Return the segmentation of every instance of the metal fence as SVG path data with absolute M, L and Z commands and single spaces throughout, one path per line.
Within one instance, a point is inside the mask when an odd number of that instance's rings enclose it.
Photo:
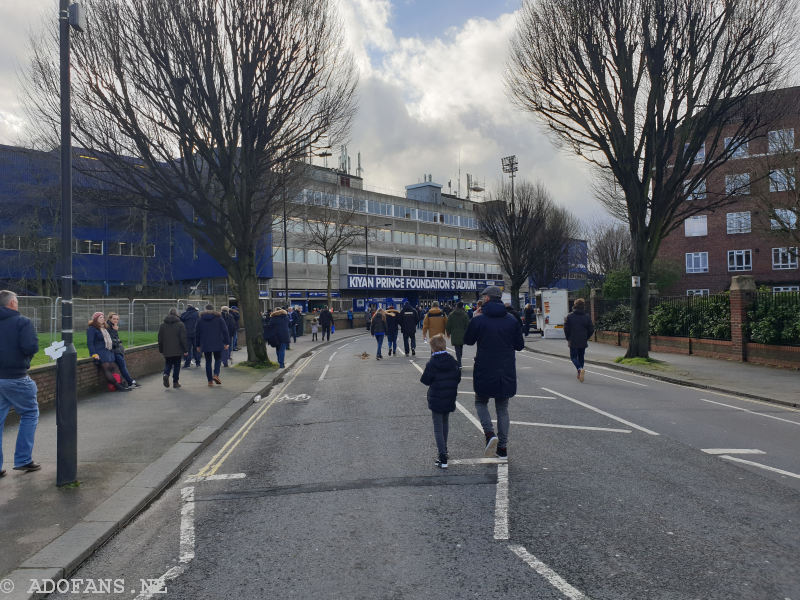
M 605 299 L 599 298 L 595 300 L 596 320 L 596 327 L 598 330 L 618 332 L 630 332 L 631 310 L 631 303 L 629 298 L 621 299 Z
M 700 339 L 731 340 L 730 315 L 730 299 L 728 293 L 707 296 L 697 296 L 651 297 L 649 318 L 651 335 L 686 337 Z
M 753 303 L 748 311 L 746 332 L 750 341 L 765 344 L 800 346 L 800 292 L 767 292 L 761 291 L 756 293 Z

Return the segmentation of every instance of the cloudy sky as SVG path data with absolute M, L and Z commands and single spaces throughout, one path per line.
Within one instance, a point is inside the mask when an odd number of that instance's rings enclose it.
M 502 177 L 500 158 L 515 153 L 519 161 L 519 177 L 544 182 L 557 202 L 570 208 L 581 220 L 590 221 L 602 210 L 592 198 L 585 162 L 555 149 L 534 117 L 513 107 L 507 97 L 502 81 L 507 61 L 507 52 L 521 0 L 338 0 L 345 34 L 360 70 L 359 109 L 348 145 L 354 171 L 360 151 L 366 187 L 404 195 L 404 186 L 421 181 L 424 174 L 432 174 L 434 182 L 457 189 L 460 163 L 462 196 L 466 193 L 467 172 L 491 191 Z M 58 0 L 0 0 L 0 143 L 14 144 L 24 136 L 25 117 L 19 96 L 18 72 L 26 65 L 28 31 L 41 29 L 46 15 L 57 13 Z M 338 149 L 328 165 L 338 164 Z

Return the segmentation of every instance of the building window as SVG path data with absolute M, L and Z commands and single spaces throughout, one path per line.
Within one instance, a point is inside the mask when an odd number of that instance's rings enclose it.
M 685 294 L 689 297 L 696 296 L 709 296 L 709 289 L 687 289 Z
M 693 253 L 686 253 L 685 257 L 686 259 L 686 273 L 704 273 L 708 272 L 708 252 L 695 252 Z
M 787 168 L 783 169 L 770 171 L 769 176 L 770 185 L 769 186 L 770 192 L 783 192 L 795 189 L 795 177 L 794 168 Z
M 727 233 L 730 234 L 751 233 L 751 214 L 749 210 L 745 212 L 741 212 L 727 213 Z
M 786 152 L 794 150 L 794 130 L 790 128 L 788 129 L 776 130 L 768 132 L 768 153 L 775 153 Z
M 399 244 L 408 245 L 416 245 L 416 234 L 412 232 L 405 232 L 396 230 L 392 230 L 392 242 Z
M 749 173 L 742 173 L 740 174 L 731 174 L 725 176 L 725 190 L 727 195 L 746 195 L 750 194 L 750 177 Z
M 305 252 L 303 249 L 289 248 L 287 252 L 287 261 L 290 263 L 305 263 Z
M 749 250 L 732 250 L 728 251 L 728 271 L 747 271 L 752 270 L 752 252 Z
M 797 215 L 793 210 L 787 209 L 774 209 L 775 218 L 771 220 L 771 230 L 788 229 L 797 229 Z
M 703 143 L 700 147 L 694 158 L 694 163 L 704 162 L 705 158 L 705 144 Z M 688 150 L 689 145 L 687 142 L 684 147 L 685 151 Z
M 772 248 L 772 264 L 773 270 L 798 269 L 798 247 L 784 247 L 782 248 Z
M 725 148 L 727 149 L 740 143 L 733 152 L 732 154 L 732 158 L 742 158 L 748 156 L 748 141 L 740 142 L 740 140 L 736 140 L 732 137 L 726 137 L 724 140 Z
M 790 292 L 800 292 L 800 285 L 789 285 L 787 286 L 773 286 L 772 289 L 773 293 Z
M 684 223 L 685 233 L 686 238 L 687 237 L 707 236 L 707 215 L 697 215 L 686 219 Z
M 285 262 L 284 251 L 284 247 L 274 247 L 273 254 L 273 262 L 283 263 Z
M 85 240 L 74 240 L 74 252 L 77 254 L 87 254 L 102 255 L 104 244 L 102 241 Z
M 684 180 L 684 192 L 686 195 L 686 201 L 705 200 L 707 191 L 706 188 L 706 184 L 705 180 L 699 181 L 693 190 L 690 189 L 691 182 L 688 180 Z

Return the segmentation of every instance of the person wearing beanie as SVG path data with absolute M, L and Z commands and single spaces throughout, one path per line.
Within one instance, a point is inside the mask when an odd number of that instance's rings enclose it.
M 496 286 L 489 286 L 482 292 L 483 300 L 480 310 L 471 320 L 464 335 L 464 345 L 478 345 L 473 372 L 473 386 L 475 394 L 475 406 L 486 438 L 485 455 L 489 457 L 495 455 L 501 458 L 507 458 L 507 446 L 510 421 L 508 410 L 509 399 L 516 394 L 517 382 L 515 362 L 515 351 L 524 350 L 524 342 L 521 325 L 516 318 L 507 312 L 502 300 L 502 291 Z M 489 398 L 494 398 L 497 417 L 497 434 L 496 436 L 488 406 Z
M 116 365 L 113 350 L 113 342 L 109 332 L 106 328 L 105 317 L 103 313 L 98 311 L 93 314 L 90 322 L 89 320 L 87 331 L 87 345 L 90 355 L 101 370 L 111 389 L 115 389 L 118 391 L 131 391 L 130 387 L 122 385 L 121 378 L 119 380 L 115 376 L 114 366 Z

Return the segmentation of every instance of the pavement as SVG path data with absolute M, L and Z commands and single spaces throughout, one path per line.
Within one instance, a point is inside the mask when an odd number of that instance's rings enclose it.
M 42 411 L 36 433 L 33 460 L 42 464 L 42 470 L 28 474 L 11 470 L 18 424 L 7 424 L 3 434 L 3 451 L 8 475 L 0 480 L 0 529 L 3 550 L 0 556 L 0 596 L 3 600 L 42 597 L 29 591 L 32 580 L 57 580 L 68 577 L 96 550 L 155 500 L 181 473 L 189 463 L 254 402 L 255 396 L 265 396 L 292 366 L 312 349 L 325 345 L 304 334 L 286 353 L 286 369 L 254 369 L 235 365 L 246 358 L 246 348 L 234 353 L 234 366 L 221 369 L 222 384 L 208 388 L 204 366 L 181 370 L 180 389 L 164 388 L 161 374 L 137 378 L 142 387 L 128 393 L 101 393 L 80 399 L 78 406 L 78 485 L 57 488 L 56 483 L 56 410 Z M 362 329 L 336 331 L 331 337 L 331 343 L 365 333 Z M 268 354 L 274 360 L 274 348 Z
M 747 363 L 670 353 L 649 352 L 650 358 L 658 360 L 659 364 L 645 366 L 623 365 L 613 362 L 617 358 L 625 355 L 626 348 L 609 344 L 590 342 L 584 359 L 587 363 L 639 374 L 669 382 L 796 407 L 800 406 L 800 372 L 791 369 L 771 367 Z M 565 340 L 545 339 L 536 334 L 525 337 L 526 349 L 537 353 L 569 359 L 569 350 Z

